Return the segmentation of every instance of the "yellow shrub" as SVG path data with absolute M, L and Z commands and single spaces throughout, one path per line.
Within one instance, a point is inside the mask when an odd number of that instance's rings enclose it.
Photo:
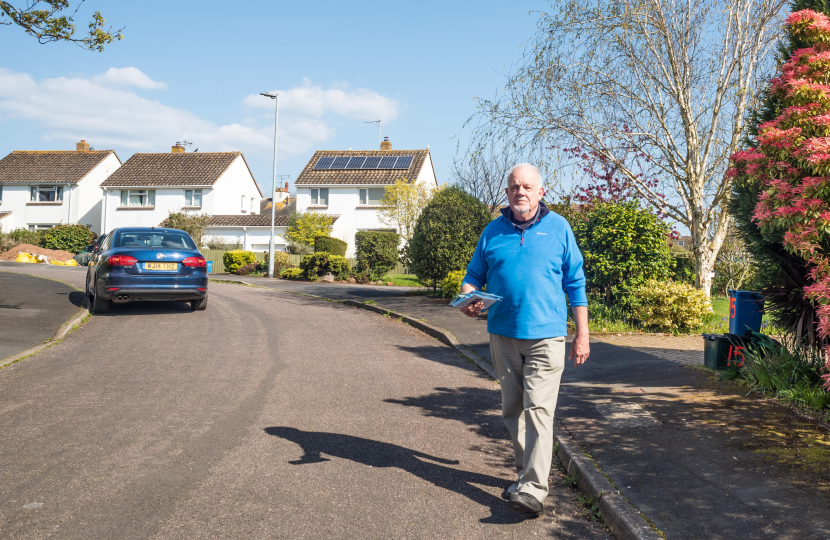
M 291 267 L 289 260 L 289 253 L 280 251 L 274 251 L 274 271 L 278 272 L 285 268 Z M 265 265 L 267 268 L 268 264 L 269 253 L 266 250 L 265 255 Z
M 442 289 L 442 296 L 445 298 L 451 298 L 460 293 L 462 282 L 466 274 L 466 270 L 450 271 L 446 278 L 442 281 L 440 285 Z
M 665 282 L 652 280 L 634 290 L 631 304 L 633 317 L 647 326 L 670 330 L 695 328 L 702 325 L 704 316 L 713 313 L 711 305 L 704 292 L 685 283 L 669 281 Z
M 230 273 L 236 273 L 236 271 L 239 267 L 254 263 L 257 261 L 253 252 L 241 250 L 232 250 L 224 253 L 223 256 L 223 261 L 226 271 Z
M 282 270 L 279 274 L 279 278 L 285 279 L 296 280 L 302 279 L 304 276 L 304 270 L 300 268 L 289 268 Z

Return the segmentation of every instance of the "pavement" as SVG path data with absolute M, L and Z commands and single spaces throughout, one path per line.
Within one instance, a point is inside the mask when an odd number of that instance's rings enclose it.
M 561 471 L 554 471 L 546 512 L 540 519 L 528 519 L 508 509 L 499 494 L 511 481 L 512 444 L 501 422 L 499 385 L 448 347 L 396 320 L 339 304 L 281 292 L 211 282 L 208 310 L 193 313 L 185 303 L 163 302 L 116 306 L 112 313 L 95 316 L 57 344 L 0 372 L 0 538 L 288 538 L 469 539 L 550 537 L 594 540 L 609 537 L 600 524 L 589 520 Z M 31 273 L 83 286 L 84 269 L 0 265 L 0 270 Z
M 830 458 L 830 435 L 786 407 L 745 397 L 746 390 L 717 383 L 702 368 L 702 339 L 693 337 L 607 335 L 592 339 L 592 354 L 589 362 L 580 368 L 566 367 L 557 414 L 558 421 L 603 471 L 620 492 L 668 538 L 733 539 L 737 538 L 830 539 L 830 494 L 826 464 Z M 342 300 L 372 301 L 378 306 L 425 321 L 451 332 L 460 342 L 489 362 L 485 316 L 473 320 L 448 307 L 445 300 L 421 296 L 403 296 L 402 288 L 296 282 L 258 278 L 227 277 L 259 286 Z
M 61 326 L 81 309 L 84 297 L 83 293 L 64 283 L 33 276 L 0 272 L 0 360 L 19 353 L 49 340 Z

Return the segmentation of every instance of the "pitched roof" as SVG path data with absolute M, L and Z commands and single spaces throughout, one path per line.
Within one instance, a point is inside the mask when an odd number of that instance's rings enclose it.
M 247 215 L 214 215 L 209 218 L 206 227 L 214 226 L 233 227 L 270 227 L 271 221 L 271 216 L 269 212 L 265 214 Z M 275 226 L 280 227 L 287 227 L 290 216 L 281 215 L 283 216 L 275 216 Z M 336 222 L 339 217 L 338 215 L 329 215 L 332 219 L 332 223 Z
M 237 157 L 241 156 L 245 162 L 242 152 L 166 153 L 137 153 L 132 156 L 100 186 L 105 187 L 188 186 L 213 185 L 230 166 Z
M 2 219 L 12 214 L 12 211 L 0 211 L 0 219 Z
M 114 154 L 114 150 L 97 150 L 95 151 L 14 151 L 0 161 L 0 184 L 27 183 L 76 183 L 81 180 L 100 163 L 110 155 Z
M 429 153 L 429 149 L 422 150 L 368 150 L 340 151 L 316 151 L 296 180 L 294 185 L 326 185 L 330 184 L 359 185 L 373 184 L 384 185 L 391 185 L 403 177 L 413 181 L 418 177 Z M 398 169 L 313 170 L 320 157 L 330 157 L 352 156 L 414 156 L 410 166 L 408 170 Z

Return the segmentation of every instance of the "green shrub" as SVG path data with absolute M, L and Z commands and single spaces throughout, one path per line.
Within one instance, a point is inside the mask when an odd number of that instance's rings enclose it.
M 452 271 L 465 269 L 473 254 L 480 235 L 492 218 L 487 206 L 474 197 L 458 187 L 449 187 L 438 191 L 424 209 L 419 217 L 411 240 L 407 248 L 407 256 L 412 263 L 411 269 L 421 283 L 432 285 L 433 289 Z
M 90 229 L 83 225 L 69 225 L 59 224 L 47 230 L 43 234 L 41 246 L 47 249 L 60 250 L 66 251 L 77 254 L 86 246 L 92 244 L 96 236 Z
M 348 261 L 345 257 L 322 252 L 319 252 L 304 256 L 300 264 L 300 269 L 304 271 L 305 277 L 311 281 L 316 281 L 319 277 L 328 272 L 332 273 L 337 279 L 344 279 L 348 276 L 350 269 Z
M 632 290 L 649 280 L 669 280 L 676 265 L 668 244 L 669 226 L 636 202 L 626 203 L 601 203 L 589 208 L 587 219 L 578 222 L 574 233 L 584 258 L 584 267 L 588 289 L 598 291 L 604 296 L 606 304 L 612 304 Z
M 223 261 L 226 271 L 230 273 L 234 273 L 242 266 L 255 263 L 256 262 L 256 258 L 253 252 L 241 250 L 232 250 L 223 254 Z
M 451 271 L 441 283 L 442 293 L 442 297 L 450 299 L 460 293 L 462 282 L 466 274 L 466 270 L 457 270 L 455 271 Z
M 345 256 L 348 246 L 347 242 L 345 242 L 339 239 L 327 236 L 315 236 L 314 252 L 324 252 L 332 254 L 332 255 Z
M 210 216 L 206 213 L 198 214 L 183 212 L 169 212 L 168 218 L 161 222 L 160 227 L 175 229 L 181 230 L 189 234 L 198 247 L 202 247 L 202 238 Z
M 651 280 L 633 290 L 629 298 L 633 318 L 648 327 L 670 330 L 687 329 L 697 328 L 703 324 L 705 318 L 713 313 L 710 301 L 707 298 L 705 292 L 685 283 L 666 281 Z
M 7 233 L 0 232 L 0 253 L 3 253 L 21 244 L 27 244 L 42 247 L 43 238 L 45 231 L 30 231 L 27 229 L 19 228 Z
M 274 272 L 277 273 L 283 269 L 291 266 L 291 263 L 289 261 L 289 253 L 280 251 L 274 251 Z M 268 264 L 269 254 L 266 250 L 265 255 L 264 267 L 265 267 L 267 272 Z
M 279 273 L 279 277 L 283 279 L 295 280 L 299 280 L 304 278 L 304 270 L 300 268 L 290 268 L 284 269 Z
M 398 247 L 400 243 L 400 237 L 396 232 L 374 231 L 360 231 L 355 234 L 357 266 L 358 272 L 367 272 L 373 280 L 379 279 L 395 267 L 398 261 Z
M 308 212 L 301 214 L 294 212 L 289 219 L 287 228 L 283 236 L 291 243 L 304 244 L 310 247 L 314 244 L 315 237 L 320 236 L 327 236 L 331 233 L 333 220 L 331 216 L 309 210 Z
M 258 262 L 253 263 L 244 265 L 239 267 L 234 273 L 238 275 L 244 276 L 261 273 L 261 269 Z

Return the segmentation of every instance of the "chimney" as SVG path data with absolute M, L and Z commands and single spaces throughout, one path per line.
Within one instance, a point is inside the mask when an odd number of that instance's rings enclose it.
M 286 181 L 285 184 L 285 192 L 288 192 L 289 190 L 289 182 Z
M 90 147 L 89 143 L 86 143 L 85 140 L 82 140 L 78 143 L 76 143 L 76 151 L 81 152 L 86 152 L 90 151 Z
M 392 145 L 388 137 L 384 137 L 384 139 L 382 143 L 381 141 L 380 148 L 382 150 L 390 150 L 392 149 Z
M 172 146 L 172 153 L 183 153 L 185 152 L 185 148 L 177 141 L 176 145 Z

